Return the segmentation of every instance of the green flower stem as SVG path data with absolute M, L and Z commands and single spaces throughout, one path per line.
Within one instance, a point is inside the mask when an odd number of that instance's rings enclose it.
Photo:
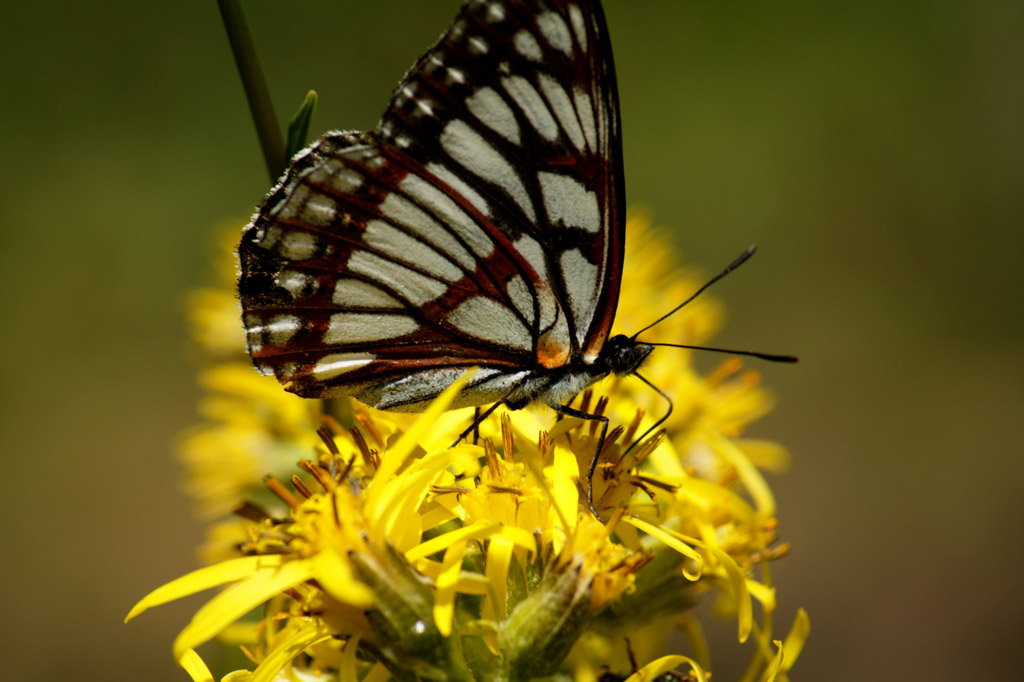
M 255 50 L 239 0 L 218 0 L 218 4 L 249 104 L 271 181 L 275 182 L 284 173 L 286 161 L 284 141 Z

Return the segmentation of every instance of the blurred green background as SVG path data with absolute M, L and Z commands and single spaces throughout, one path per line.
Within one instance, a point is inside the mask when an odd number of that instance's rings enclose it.
M 781 398 L 778 410 L 750 433 L 787 444 L 795 459 L 790 474 L 772 478 L 790 556 L 775 565 L 782 628 L 799 605 L 811 612 L 812 636 L 793 675 L 797 680 L 1014 679 L 1020 676 L 1022 518 L 1024 383 L 1021 256 L 1024 234 L 1024 2 L 999 2 L 729 3 L 607 0 L 621 90 L 629 202 L 647 204 L 674 233 L 684 261 L 714 271 L 754 241 L 763 252 L 715 289 L 731 310 L 720 344 L 799 354 L 801 365 L 761 367 Z M 5 3 L 0 12 L 0 127 L 0 270 L 3 484 L 4 677 L 8 679 L 182 680 L 170 657 L 170 642 L 198 601 L 165 606 L 124 627 L 120 620 L 139 595 L 192 567 L 201 529 L 191 517 L 172 457 L 175 434 L 194 421 L 197 395 L 181 313 L 183 292 L 209 280 L 210 231 L 219 221 L 246 218 L 269 185 L 215 4 L 118 2 Z M 313 130 L 373 127 L 395 82 L 454 15 L 458 1 L 391 0 L 284 3 L 262 0 L 245 3 L 280 116 L 288 117 L 310 87 L 322 95 Z M 732 624 L 712 628 L 717 680 L 736 679 Z

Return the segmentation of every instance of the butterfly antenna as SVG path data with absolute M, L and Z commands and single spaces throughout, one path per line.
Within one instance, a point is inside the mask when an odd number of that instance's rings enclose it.
M 663 321 L 677 312 L 691 302 L 712 285 L 740 266 L 754 254 L 757 249 L 757 245 L 752 245 L 731 263 L 726 268 L 703 285 L 698 290 L 682 303 L 664 315 L 654 322 L 640 330 L 630 338 L 635 341 L 639 335 Z
M 702 346 L 682 344 L 664 343 L 650 343 L 646 345 L 680 348 L 716 352 L 754 357 L 759 359 L 773 362 L 788 363 L 795 363 L 799 361 L 798 357 L 791 355 L 766 353 L 755 351 L 730 349 Z

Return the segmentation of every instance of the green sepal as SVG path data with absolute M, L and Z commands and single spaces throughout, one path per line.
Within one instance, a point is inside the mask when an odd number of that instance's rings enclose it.
M 501 627 L 499 634 L 500 647 L 503 654 L 504 679 L 510 682 L 522 682 L 555 674 L 581 633 L 588 620 L 591 599 L 590 580 L 582 577 L 580 565 L 558 573 L 548 573 L 535 591 L 518 603 Z
M 317 105 L 318 97 L 316 91 L 310 90 L 306 95 L 304 100 L 292 118 L 288 126 L 287 140 L 285 146 L 285 158 L 290 159 L 307 144 L 310 125 Z

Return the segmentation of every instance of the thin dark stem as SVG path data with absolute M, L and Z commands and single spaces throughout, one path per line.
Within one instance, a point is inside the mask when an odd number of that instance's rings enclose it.
M 284 173 L 286 161 L 284 157 L 284 141 L 259 62 L 240 4 L 239 0 L 218 0 L 218 4 L 236 63 L 244 88 L 261 146 L 271 182 L 275 182 Z

